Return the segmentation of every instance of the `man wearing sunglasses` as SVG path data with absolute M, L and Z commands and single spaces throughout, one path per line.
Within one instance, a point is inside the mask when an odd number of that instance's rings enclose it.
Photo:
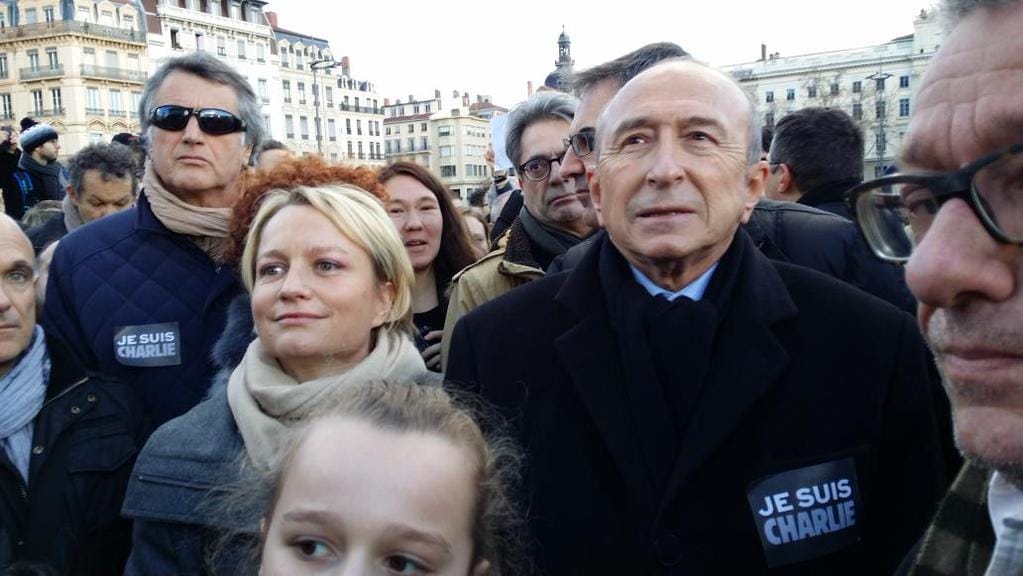
M 117 377 L 133 385 L 155 426 L 185 412 L 205 396 L 213 373 L 209 352 L 223 328 L 227 304 L 242 290 L 225 253 L 232 207 L 239 195 L 239 180 L 249 164 L 251 151 L 262 142 L 264 133 L 259 103 L 248 82 L 228 65 L 201 51 L 168 61 L 152 75 L 141 95 L 139 112 L 148 153 L 137 206 L 71 232 L 56 248 L 51 267 L 42 322 L 48 333 L 64 341 L 87 369 Z
M 906 559 L 909 575 L 1003 575 L 1023 573 L 1023 398 L 1023 138 L 1023 0 L 945 0 L 943 10 L 956 23 L 932 61 L 921 84 L 898 163 L 902 172 L 858 186 L 846 197 L 874 253 L 886 260 L 905 263 L 907 283 L 919 301 L 918 320 L 934 353 L 952 406 L 957 444 L 967 460 L 916 552 Z
M 542 277 L 553 259 L 579 243 L 593 231 L 593 225 L 585 217 L 589 204 L 587 189 L 579 187 L 578 180 L 560 177 L 559 168 L 567 152 L 566 141 L 577 101 L 569 95 L 545 90 L 536 94 L 512 110 L 507 124 L 506 150 L 510 159 L 517 163 L 523 203 L 516 219 L 498 242 L 497 249 L 453 278 L 445 327 L 446 331 L 452 329 L 459 318 L 480 305 L 532 280 Z M 445 338 L 441 358 L 446 358 L 448 342 Z

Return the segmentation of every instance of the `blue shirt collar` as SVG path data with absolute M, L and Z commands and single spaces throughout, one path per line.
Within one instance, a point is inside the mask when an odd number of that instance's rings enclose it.
M 629 267 L 635 280 L 652 296 L 664 295 L 668 301 L 673 301 L 683 296 L 695 301 L 701 300 L 708 285 L 717 267 L 719 262 L 715 262 L 711 267 L 695 280 L 678 291 L 674 292 L 665 289 L 657 285 L 636 268 L 630 264 Z

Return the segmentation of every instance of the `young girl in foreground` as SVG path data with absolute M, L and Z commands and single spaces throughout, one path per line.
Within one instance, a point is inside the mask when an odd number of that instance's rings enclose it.
M 302 428 L 271 473 L 273 495 L 261 526 L 261 576 L 315 574 L 364 574 L 508 576 L 527 572 L 523 559 L 522 523 L 509 502 L 508 483 L 516 476 L 518 463 L 511 446 L 486 439 L 468 411 L 457 406 L 441 388 L 401 384 L 372 383 L 350 387 Z

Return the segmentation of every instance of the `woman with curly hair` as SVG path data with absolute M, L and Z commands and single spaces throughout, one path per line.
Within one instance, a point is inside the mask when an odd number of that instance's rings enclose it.
M 303 422 L 318 406 L 328 404 L 347 387 L 383 378 L 412 383 L 437 384 L 440 380 L 427 370 L 411 339 L 411 289 L 413 274 L 406 252 L 378 197 L 359 185 L 381 192 L 371 169 L 331 167 L 317 159 L 295 159 L 251 180 L 236 210 L 235 241 L 246 231 L 238 268 L 252 301 L 232 304 L 225 333 L 212 354 L 221 370 L 212 386 L 210 397 L 186 414 L 163 425 L 151 437 L 139 457 L 125 499 L 123 514 L 134 520 L 133 548 L 126 574 L 202 574 L 205 551 L 220 531 L 235 528 L 237 519 L 212 514 L 205 504 L 245 469 L 268 470 L 290 428 Z M 213 573 L 232 573 L 230 558 L 224 564 L 205 568 Z
M 415 163 L 400 161 L 385 167 L 379 177 L 390 198 L 387 205 L 389 215 L 400 233 L 415 272 L 413 295 L 414 324 L 420 337 L 417 341 L 427 365 L 431 370 L 441 371 L 440 351 L 447 308 L 447 289 L 454 275 L 477 259 L 472 247 L 463 220 L 454 207 L 446 186 L 427 169 Z

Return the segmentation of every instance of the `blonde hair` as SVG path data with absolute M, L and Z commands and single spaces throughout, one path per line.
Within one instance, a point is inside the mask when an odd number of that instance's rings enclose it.
M 411 290 L 414 279 L 413 269 L 398 233 L 379 200 L 368 192 L 353 185 L 338 184 L 311 187 L 299 186 L 289 189 L 274 189 L 265 194 L 247 235 L 240 265 L 240 270 L 245 287 L 251 292 L 255 282 L 257 254 L 263 231 L 270 220 L 286 206 L 308 206 L 314 208 L 334 224 L 340 232 L 366 252 L 373 262 L 375 275 L 380 282 L 390 282 L 394 289 L 394 300 L 389 314 L 383 324 L 384 329 L 412 332 Z

